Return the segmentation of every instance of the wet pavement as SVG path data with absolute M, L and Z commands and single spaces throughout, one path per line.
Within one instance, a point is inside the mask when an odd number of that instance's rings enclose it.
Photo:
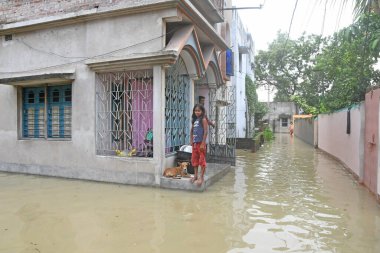
M 276 136 L 276 140 L 266 144 L 256 153 L 238 151 L 237 165 L 225 176 L 202 193 L 123 185 L 109 184 L 7 173 L 0 173 L 0 253 L 59 252 L 81 253 L 116 252 L 150 253 L 193 252 L 201 253 L 294 252 L 355 252 L 380 253 L 380 207 L 373 196 L 362 186 L 335 160 L 301 141 L 284 134 Z

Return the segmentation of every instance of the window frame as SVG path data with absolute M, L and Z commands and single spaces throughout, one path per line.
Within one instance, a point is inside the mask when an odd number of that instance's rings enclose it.
M 116 150 L 120 150 L 128 153 L 136 148 L 137 153 L 130 156 L 134 159 L 143 158 L 153 159 L 153 140 L 146 140 L 147 131 L 153 130 L 153 96 L 154 92 L 153 79 L 153 69 L 138 69 L 113 72 L 97 72 L 95 84 L 95 134 L 96 154 L 102 156 L 117 156 Z M 147 117 L 144 123 L 140 117 Z M 120 99 L 120 102 L 115 103 L 115 98 Z
M 289 118 L 281 118 L 281 127 L 288 127 L 289 125 Z M 286 126 L 284 126 L 284 124 L 286 121 Z
M 70 81 L 70 83 L 63 83 L 41 84 L 20 86 L 18 90 L 18 123 L 19 129 L 18 134 L 19 140 L 47 141 L 72 141 L 72 129 L 73 97 L 73 85 Z M 49 89 L 56 87 L 61 88 L 65 86 L 70 86 L 71 93 L 70 104 L 71 111 L 70 114 L 70 137 L 49 137 L 48 126 L 49 122 L 48 115 L 49 106 L 51 106 L 49 103 Z M 32 88 L 40 89 L 44 88 L 44 117 L 43 121 L 44 127 L 43 137 L 34 137 L 24 136 L 24 99 L 28 99 L 24 97 L 24 89 L 34 89 Z M 63 92 L 63 98 L 65 101 L 65 92 Z

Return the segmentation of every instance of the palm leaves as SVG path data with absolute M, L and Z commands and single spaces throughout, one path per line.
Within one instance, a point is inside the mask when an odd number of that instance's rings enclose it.
M 376 22 L 378 22 L 380 14 L 380 0 L 318 0 L 325 3 L 329 2 L 333 4 L 339 4 L 340 7 L 343 8 L 349 3 L 354 1 L 354 13 L 356 18 L 356 22 L 347 28 L 343 29 L 343 31 L 347 40 L 350 41 L 356 36 L 357 36 L 358 26 L 363 25 L 367 26 L 368 33 L 365 34 L 367 47 L 369 51 L 373 52 L 375 58 L 379 58 L 380 48 L 380 29 Z
M 325 1 L 333 3 L 331 4 L 335 4 L 339 3 L 341 7 L 345 7 L 349 2 L 353 2 L 354 1 L 354 13 L 357 18 L 359 18 L 362 14 L 367 13 L 373 13 L 380 14 L 380 0 L 319 0 L 321 2 L 325 2 Z

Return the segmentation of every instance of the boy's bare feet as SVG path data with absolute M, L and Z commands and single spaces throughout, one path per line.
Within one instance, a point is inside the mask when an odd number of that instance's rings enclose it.
M 195 183 L 197 186 L 201 186 L 203 184 L 204 180 L 203 178 L 198 178 L 200 179 L 197 179 Z
M 191 178 L 190 181 L 191 183 L 195 183 L 193 182 L 197 181 L 197 176 L 196 178 L 195 176 Z

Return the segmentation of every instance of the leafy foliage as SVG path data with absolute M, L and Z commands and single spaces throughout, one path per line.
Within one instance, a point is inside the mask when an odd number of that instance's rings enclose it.
M 246 92 L 246 96 L 248 105 L 249 113 L 250 115 L 254 115 L 255 121 L 255 122 L 259 122 L 268 111 L 268 110 L 267 106 L 262 103 L 258 102 L 258 96 L 256 91 L 257 87 L 256 85 L 248 75 L 247 74 L 245 78 Z
M 349 2 L 354 2 L 355 6 L 354 7 L 354 12 L 356 17 L 360 17 L 362 14 L 367 13 L 371 13 L 380 14 L 380 0 L 319 0 L 320 2 L 325 1 L 331 2 L 335 4 L 339 2 L 342 7 L 348 3 Z
M 365 51 L 366 49 L 370 55 L 376 59 L 379 58 L 380 50 L 380 13 L 378 14 L 362 14 L 356 22 L 347 28 L 343 29 L 339 32 L 341 36 L 344 36 L 344 39 L 351 43 L 354 41 L 361 40 L 363 46 Z
M 325 39 L 315 35 L 292 40 L 288 39 L 286 34 L 279 33 L 277 39 L 270 44 L 268 51 L 259 51 L 255 63 L 256 67 L 255 72 L 258 85 L 264 85 L 276 88 L 277 92 L 275 101 L 294 101 L 307 113 L 315 114 L 332 111 L 346 107 L 363 100 L 367 89 L 380 81 L 380 71 L 373 68 L 379 58 L 380 44 L 380 16 L 375 14 L 361 16 L 354 24 Z
M 259 52 L 255 59 L 255 73 L 256 81 L 259 86 L 271 86 L 278 90 L 274 101 L 290 101 L 292 96 L 303 92 L 311 92 L 303 90 L 304 87 L 308 87 L 308 75 L 311 71 L 313 59 L 319 51 L 319 46 L 321 42 L 321 37 L 314 35 L 307 37 L 303 36 L 297 40 L 289 40 L 286 33 L 278 33 L 277 39 L 270 44 L 268 51 L 259 51 Z
M 364 100 L 365 94 L 368 87 L 376 84 L 380 79 L 380 75 L 379 71 L 374 69 L 379 53 L 368 49 L 369 41 L 368 39 L 373 33 L 380 32 L 380 19 L 379 15 L 369 15 L 360 19 L 355 23 L 349 27 L 344 29 L 330 37 L 327 41 L 322 54 L 317 57 L 314 70 L 320 74 L 323 82 L 324 92 L 320 98 L 320 102 L 330 111 L 339 109 Z M 348 40 L 347 36 L 348 32 L 353 33 Z
M 269 141 L 274 139 L 274 135 L 270 128 L 268 127 L 266 127 L 263 132 L 264 137 L 265 141 Z

